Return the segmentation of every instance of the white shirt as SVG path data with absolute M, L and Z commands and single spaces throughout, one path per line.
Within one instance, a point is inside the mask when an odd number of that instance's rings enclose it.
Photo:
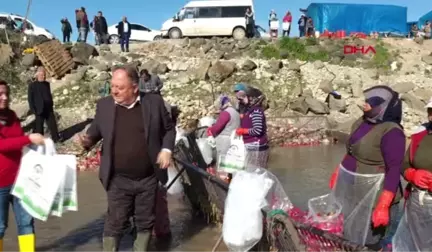
M 123 22 L 123 33 L 128 33 L 129 29 L 129 26 L 127 22 Z
M 119 103 L 115 101 L 115 104 L 123 107 L 128 109 L 132 109 L 136 104 L 140 102 L 140 96 L 138 95 L 136 99 L 133 103 L 129 105 L 125 105 L 119 104 Z M 164 148 L 160 151 L 163 151 L 171 153 L 171 150 Z

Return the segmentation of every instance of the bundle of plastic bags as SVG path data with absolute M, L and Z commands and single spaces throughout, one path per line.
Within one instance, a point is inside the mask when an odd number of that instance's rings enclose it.
M 46 139 L 44 146 L 24 148 L 19 172 L 11 193 L 16 197 L 20 199 L 23 207 L 30 215 L 39 220 L 46 221 L 49 215 L 61 217 L 64 212 L 69 211 L 78 211 L 77 190 L 77 179 L 76 175 L 77 169 L 76 155 L 61 155 L 56 153 L 55 146 L 51 139 Z
M 228 194 L 225 203 L 225 207 L 223 223 L 223 240 L 230 251 L 240 252 L 244 252 L 249 250 L 259 242 L 263 234 L 263 217 L 261 209 L 268 207 L 269 203 L 267 199 L 269 191 L 273 187 L 275 182 L 267 172 L 263 172 L 259 169 L 253 172 L 238 171 L 230 183 Z

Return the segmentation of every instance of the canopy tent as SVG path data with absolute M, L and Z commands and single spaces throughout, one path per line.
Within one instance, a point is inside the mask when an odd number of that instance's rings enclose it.
M 418 26 L 421 27 L 425 24 L 426 21 L 432 21 L 432 11 L 431 11 L 427 13 L 426 14 L 419 18 L 418 22 Z
M 307 9 L 307 15 L 313 19 L 316 30 L 322 33 L 325 30 L 331 31 L 344 30 L 348 33 L 353 32 L 362 32 L 368 34 L 372 32 L 388 33 L 407 34 L 407 8 L 399 6 L 389 5 L 359 4 L 325 3 L 311 3 Z

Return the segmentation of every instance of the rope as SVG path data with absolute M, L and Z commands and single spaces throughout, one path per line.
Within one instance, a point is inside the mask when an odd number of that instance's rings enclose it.
M 24 31 L 27 25 L 28 16 L 30 11 L 31 3 L 32 5 L 32 0 L 28 0 L 27 8 L 25 17 L 24 19 L 22 28 L 20 38 L 19 48 L 19 52 L 21 52 L 21 43 L 24 33 Z

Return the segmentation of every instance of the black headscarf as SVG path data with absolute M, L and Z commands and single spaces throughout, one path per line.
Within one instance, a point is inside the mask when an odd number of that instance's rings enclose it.
M 368 116 L 368 114 L 365 114 L 365 119 L 373 123 L 393 122 L 396 123 L 402 127 L 401 123 L 402 119 L 402 103 L 397 92 L 387 86 L 379 85 L 365 90 L 364 93 L 366 98 L 366 102 L 370 104 L 372 108 L 372 112 L 376 113 L 372 116 Z

